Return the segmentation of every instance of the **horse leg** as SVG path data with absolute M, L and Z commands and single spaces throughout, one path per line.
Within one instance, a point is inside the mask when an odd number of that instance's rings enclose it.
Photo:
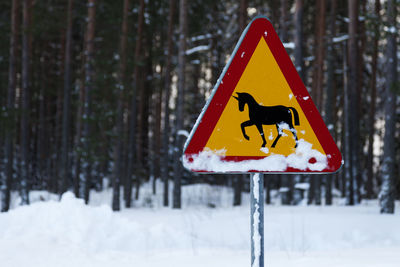
M 292 133 L 295 139 L 295 148 L 297 147 L 298 143 L 297 132 L 295 128 L 294 129 L 293 125 L 290 125 L 290 130 Z
M 249 140 L 249 136 L 247 135 L 245 131 L 245 127 L 254 125 L 254 124 L 251 120 L 247 120 L 249 121 L 246 121 L 242 123 L 241 124 L 241 128 L 243 135 L 246 140 Z
M 277 142 L 281 136 L 281 131 L 278 124 L 276 124 L 276 128 L 277 128 L 278 135 L 275 139 L 271 147 L 274 148 Z
M 262 124 L 257 124 L 256 126 L 262 138 L 263 142 L 262 147 L 265 147 L 266 143 L 267 143 L 264 135 Z

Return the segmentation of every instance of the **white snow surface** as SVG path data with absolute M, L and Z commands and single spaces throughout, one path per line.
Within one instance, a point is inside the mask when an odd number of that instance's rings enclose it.
M 250 224 L 249 197 L 247 193 L 243 195 L 244 204 L 240 207 L 231 207 L 232 192 L 229 188 L 204 185 L 183 186 L 183 210 L 175 210 L 159 206 L 161 195 L 152 196 L 145 188 L 141 191 L 142 199 L 135 203 L 135 207 L 117 212 L 112 212 L 108 204 L 100 204 L 111 201 L 111 191 L 100 193 L 91 192 L 91 201 L 97 206 L 85 206 L 82 200 L 77 199 L 70 193 L 65 193 L 60 201 L 52 200 L 35 202 L 29 206 L 18 207 L 7 213 L 0 214 L 0 263 L 2 267 L 26 266 L 31 267 L 69 267 L 80 266 L 91 267 L 130 266 L 147 267 L 226 266 L 235 267 L 250 266 Z M 275 205 L 265 206 L 265 256 L 266 266 L 292 267 L 398 267 L 400 260 L 400 212 L 393 215 L 380 215 L 377 201 L 370 201 L 354 207 L 338 206 L 306 206 L 286 207 Z M 140 203 L 153 203 L 153 207 L 145 207 Z M 208 208 L 207 203 L 215 203 L 216 208 Z

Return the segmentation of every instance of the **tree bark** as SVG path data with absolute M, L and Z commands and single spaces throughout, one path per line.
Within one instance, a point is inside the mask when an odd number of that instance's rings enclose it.
M 242 197 L 243 179 L 243 175 L 239 174 L 236 174 L 233 181 L 234 191 L 233 207 L 234 206 L 240 206 L 242 202 Z
M 379 200 L 381 208 L 379 212 L 393 214 L 395 209 L 395 168 L 395 161 L 396 157 L 395 153 L 396 141 L 395 137 L 396 127 L 396 96 L 395 92 L 398 88 L 397 59 L 396 37 L 397 33 L 396 20 L 397 14 L 396 10 L 397 6 L 393 0 L 388 0 L 387 5 L 387 23 L 389 27 L 387 34 L 386 59 L 385 66 L 386 64 L 385 101 L 385 122 L 384 145 L 383 152 L 382 175 L 382 182 Z
M 365 171 L 366 157 L 364 156 L 363 149 L 366 145 L 368 133 L 367 131 L 367 127 L 363 127 L 363 124 L 368 124 L 363 121 L 369 120 L 368 114 L 365 110 L 363 106 L 364 99 L 362 97 L 367 95 L 367 85 L 365 81 L 368 80 L 364 76 L 364 71 L 366 63 L 364 56 L 366 48 L 366 40 L 367 36 L 366 27 L 366 23 L 365 19 L 360 19 L 357 26 L 358 35 L 357 33 L 358 41 L 357 40 L 358 48 L 358 54 L 357 63 L 358 69 L 357 73 L 358 77 L 357 98 L 358 106 L 359 121 L 361 122 L 359 128 L 359 138 L 357 142 L 358 149 L 357 152 L 358 162 L 359 171 L 355 177 L 355 203 L 360 203 L 362 198 L 361 191 L 363 189 L 365 189 L 364 180 L 366 180 L 364 177 Z M 367 12 L 367 7 L 366 9 L 367 1 L 360 1 L 359 8 L 358 16 L 366 16 Z
M 312 89 L 313 99 L 318 109 L 322 110 L 323 93 L 324 79 L 324 46 L 325 24 L 326 3 L 325 0 L 320 0 L 322 1 L 317 1 L 317 7 L 316 5 L 317 12 L 315 32 L 314 53 L 315 57 L 314 64 L 314 74 L 313 78 Z M 315 176 L 311 176 L 314 186 L 314 198 L 317 205 L 321 205 L 321 182 L 320 178 Z
M 310 205 L 312 204 L 315 199 L 315 182 L 316 180 L 315 175 L 310 175 L 309 178 L 309 186 L 307 198 L 307 204 Z M 318 176 L 317 178 L 319 179 Z
M 168 31 L 167 50 L 165 72 L 165 77 L 164 90 L 165 90 L 163 107 L 164 111 L 164 127 L 162 139 L 162 166 L 161 170 L 162 178 L 164 184 L 163 197 L 163 205 L 168 207 L 169 203 L 169 174 L 168 176 L 169 168 L 169 147 L 170 125 L 170 116 L 169 102 L 170 98 L 171 76 L 172 69 L 173 41 L 173 35 L 174 21 L 176 1 L 174 0 L 170 0 L 169 3 Z
M 324 109 L 325 111 L 325 121 L 332 136 L 334 136 L 334 115 L 336 103 L 335 87 L 335 79 L 334 75 L 335 67 L 335 52 L 333 40 L 335 36 L 336 32 L 336 16 L 337 0 L 330 0 L 330 12 L 328 44 L 327 49 L 328 49 L 327 58 L 327 85 L 325 101 Z M 326 187 L 325 194 L 325 205 L 332 205 L 332 185 L 333 175 L 329 174 L 324 177 Z
M 138 73 L 135 72 L 135 81 L 138 101 L 137 104 L 137 125 L 138 123 L 137 132 L 137 145 L 136 143 L 137 151 L 137 163 L 136 168 L 140 170 L 140 174 L 136 176 L 136 189 L 140 183 L 141 176 L 146 172 L 147 163 L 146 158 L 148 150 L 147 136 L 148 132 L 148 119 L 147 98 L 148 92 L 146 91 L 145 84 L 147 81 L 146 73 L 145 72 L 148 55 L 144 56 L 141 55 L 145 55 L 147 51 L 146 48 L 151 49 L 151 47 L 147 47 L 147 42 L 138 58 L 134 57 L 136 62 L 135 66 L 138 65 Z M 142 36 L 142 42 L 147 39 Z M 142 28 L 144 27 L 142 23 Z
M 174 177 L 173 200 L 173 209 L 181 209 L 181 182 L 183 171 L 181 161 L 183 141 L 184 141 L 183 136 L 178 132 L 183 129 L 184 96 L 185 88 L 185 78 L 186 58 L 185 54 L 186 50 L 187 26 L 187 0 L 180 0 L 179 11 L 179 34 L 180 32 L 179 41 L 178 66 L 178 89 L 176 109 L 176 125 L 175 129 L 174 168 Z
M 29 137 L 30 128 L 29 127 L 29 118 L 31 77 L 30 73 L 31 51 L 31 22 L 32 0 L 23 0 L 23 23 L 22 46 L 22 71 L 21 110 L 21 149 L 20 147 L 21 155 L 21 175 L 20 186 L 21 204 L 24 205 L 29 204 L 29 184 L 28 184 L 30 173 L 30 160 Z
M 373 180 L 374 176 L 373 167 L 373 150 L 375 130 L 374 124 L 375 124 L 376 103 L 377 93 L 377 84 L 376 86 L 377 70 L 378 49 L 379 33 L 380 15 L 379 13 L 381 8 L 380 4 L 380 0 L 375 0 L 375 10 L 373 26 L 373 46 L 371 68 L 372 68 L 371 73 L 370 85 L 371 89 L 371 99 L 368 119 L 368 143 L 367 166 L 367 172 L 366 195 L 367 199 L 371 199 L 375 197 L 373 186 Z
M 294 48 L 295 65 L 296 69 L 304 83 L 305 83 L 305 77 L 304 75 L 305 73 L 303 55 L 303 0 L 296 0 L 295 3 L 295 13 L 294 17 L 295 33 L 295 50 Z
M 154 160 L 153 167 L 153 185 L 152 183 L 153 194 L 156 195 L 157 191 L 157 181 L 160 177 L 161 151 L 161 127 L 162 105 L 162 81 L 158 81 L 157 86 L 157 90 L 155 94 L 155 98 L 154 123 L 154 130 L 153 147 L 152 152 L 153 150 L 153 162 Z M 163 70 L 161 66 L 161 72 L 156 74 L 162 74 Z
M 273 176 L 277 176 L 274 174 L 272 175 L 266 175 L 265 178 L 266 178 L 265 182 L 266 192 L 265 203 L 267 204 L 271 204 L 271 187 L 272 183 L 271 181 Z
M 325 25 L 325 21 L 326 5 L 325 0 L 317 1 L 316 7 L 317 11 L 315 30 L 314 53 L 315 58 L 314 63 L 314 71 L 312 92 L 313 94 L 313 99 L 318 109 L 322 110 L 323 91 L 324 77 L 324 45 Z
M 288 0 L 281 0 L 281 5 L 280 28 L 280 38 L 283 43 L 287 42 L 288 38 L 288 31 L 287 27 L 288 17 L 288 11 L 290 11 L 288 7 Z
M 357 40 L 358 26 L 359 4 L 358 0 L 349 0 L 348 2 L 350 23 L 348 23 L 349 39 L 348 47 L 349 63 L 349 71 L 348 97 L 348 114 L 347 114 L 349 121 L 348 129 L 350 150 L 348 155 L 351 162 L 351 172 L 350 181 L 348 182 L 347 199 L 347 205 L 355 205 L 355 198 L 354 194 L 357 190 L 357 183 L 356 185 L 357 178 L 360 174 L 359 151 L 359 116 L 358 89 L 359 85 L 358 72 L 359 71 L 358 64 L 358 45 Z
M 239 21 L 239 23 L 240 31 L 243 32 L 247 25 L 247 16 L 248 0 L 240 0 Z
M 343 137 L 344 145 L 344 165 L 343 186 L 342 193 L 343 191 L 346 198 L 347 205 L 353 205 L 353 187 L 352 176 L 351 145 L 351 131 L 350 106 L 349 86 L 348 77 L 348 68 L 347 45 L 345 41 L 343 44 L 343 82 L 344 94 L 343 92 L 344 104 L 344 139 Z
M 144 17 L 144 13 L 145 5 L 144 0 L 140 0 L 140 5 L 138 17 L 137 39 L 136 40 L 135 55 L 134 78 L 134 88 L 132 93 L 132 97 L 130 117 L 129 144 L 128 161 L 127 182 L 125 191 L 126 193 L 125 201 L 125 205 L 127 208 L 131 207 L 132 197 L 132 175 L 134 174 L 134 170 L 137 165 L 136 154 L 136 134 L 137 112 L 137 104 L 136 97 L 139 84 L 140 76 L 140 67 L 142 48 L 142 41 Z M 138 177 L 135 178 L 138 179 Z
M 81 148 L 82 146 L 81 137 L 82 139 L 82 121 L 84 97 L 85 93 L 84 92 L 84 88 L 81 84 L 79 90 L 79 103 L 81 103 L 78 107 L 76 118 L 76 133 L 74 141 L 75 153 L 75 161 L 73 175 L 73 184 L 75 197 L 79 198 L 83 196 L 81 193 L 81 176 L 80 178 L 81 170 L 81 153 L 77 151 L 77 148 Z
M 95 23 L 96 9 L 96 0 L 88 0 L 88 16 L 86 32 L 85 52 L 86 56 L 85 69 L 85 84 L 84 119 L 84 127 L 83 131 L 84 143 L 84 173 L 83 194 L 86 205 L 89 201 L 89 194 L 92 181 L 92 175 L 91 142 L 91 135 L 92 131 L 91 122 L 91 109 L 92 101 L 91 92 L 93 89 L 93 78 L 94 74 L 93 72 L 94 50 Z
M 64 86 L 63 109 L 62 133 L 62 137 L 61 168 L 62 186 L 61 193 L 67 191 L 70 185 L 69 158 L 69 136 L 70 130 L 70 101 L 71 79 L 71 63 L 72 41 L 72 36 L 73 4 L 73 0 L 68 0 L 67 19 L 67 24 L 66 39 L 65 48 L 64 71 Z
M 113 186 L 112 209 L 115 211 L 120 210 L 120 184 L 122 179 L 123 169 L 122 171 L 123 163 L 123 146 L 124 136 L 123 113 L 123 105 L 124 97 L 123 99 L 126 83 L 126 57 L 128 30 L 128 20 L 130 5 L 130 0 L 124 0 L 123 9 L 123 18 L 121 28 L 120 40 L 119 63 L 117 86 L 117 92 L 118 98 L 117 103 L 116 126 L 116 134 L 117 138 L 115 146 L 114 171 L 113 176 Z
M 20 0 L 12 0 L 11 23 L 10 46 L 8 81 L 7 102 L 7 111 L 6 115 L 7 121 L 7 125 L 5 135 L 5 156 L 4 160 L 5 172 L 5 178 L 2 185 L 2 190 L 1 211 L 4 212 L 8 211 L 10 207 L 10 195 L 12 183 L 14 156 L 13 158 L 14 144 L 15 126 L 15 112 L 14 108 L 15 102 L 15 93 L 17 84 L 16 67 L 18 43 L 19 17 L 18 13 L 20 5 Z

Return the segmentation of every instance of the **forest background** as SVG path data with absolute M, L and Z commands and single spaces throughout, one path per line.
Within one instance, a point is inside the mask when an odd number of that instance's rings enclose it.
M 394 200 L 400 197 L 399 97 L 398 62 L 398 1 L 290 0 L 273 1 L 249 0 L 232 1 L 206 0 L 133 1 L 13 0 L 0 2 L 0 138 L 1 211 L 9 211 L 12 192 L 19 192 L 21 205 L 29 204 L 29 191 L 44 190 L 60 195 L 69 190 L 89 203 L 91 190 L 100 191 L 112 186 L 113 196 L 110 200 L 113 210 L 120 210 L 122 205 L 129 208 L 138 197 L 143 183 L 152 183 L 154 194 L 163 194 L 164 206 L 181 207 L 181 186 L 194 183 L 204 183 L 234 187 L 233 205 L 241 205 L 241 193 L 250 190 L 247 175 L 197 175 L 184 170 L 179 159 L 186 134 L 192 127 L 242 32 L 250 20 L 257 15 L 265 15 L 270 19 L 343 154 L 345 164 L 338 173 L 330 175 L 267 175 L 265 182 L 267 204 L 271 202 L 271 191 L 277 192 L 283 205 L 297 205 L 303 201 L 317 205 L 331 205 L 334 198 L 344 198 L 347 205 L 355 205 L 366 199 L 379 198 L 381 213 L 394 213 Z M 157 181 L 163 182 L 163 192 L 157 192 Z M 172 186 L 172 200 L 167 193 Z

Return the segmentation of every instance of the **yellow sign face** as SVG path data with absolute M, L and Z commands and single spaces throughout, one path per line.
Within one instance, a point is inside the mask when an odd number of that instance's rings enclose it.
M 295 138 L 305 141 L 312 144 L 312 148 L 326 155 L 312 128 L 288 84 L 264 38 L 261 37 L 255 50 L 232 94 L 213 131 L 205 146 L 205 149 L 217 152 L 227 156 L 266 156 L 277 154 L 287 156 L 296 152 L 296 143 Z M 255 121 L 251 116 L 256 116 L 250 104 L 245 104 L 243 111 L 239 111 L 239 94 L 246 93 L 251 96 L 259 106 L 269 107 L 274 106 L 282 106 L 273 110 L 274 114 L 288 118 L 287 123 L 280 124 L 281 136 L 276 140 L 278 136 L 278 126 L 272 121 L 263 121 L 262 129 L 266 143 L 263 147 L 264 141 L 262 135 L 256 125 L 249 122 L 247 126 L 242 124 L 247 121 Z M 295 113 L 298 113 L 298 125 L 296 125 L 296 117 Z M 310 96 L 306 96 L 303 100 L 307 101 Z M 245 127 L 243 131 L 241 126 Z M 248 140 L 245 137 L 247 134 Z
M 337 171 L 343 163 L 340 152 L 321 117 L 271 23 L 265 17 L 258 17 L 253 20 L 243 33 L 229 61 L 225 67 L 186 142 L 182 162 L 187 169 L 197 172 L 247 173 L 251 172 L 304 173 L 329 173 Z

